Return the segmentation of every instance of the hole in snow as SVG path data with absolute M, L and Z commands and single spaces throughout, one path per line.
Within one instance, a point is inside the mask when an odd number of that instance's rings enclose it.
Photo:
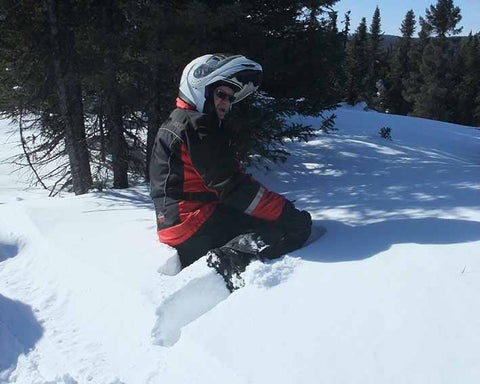
M 0 242 L 0 262 L 2 262 L 17 255 L 19 251 L 19 245 L 14 243 L 8 243 Z

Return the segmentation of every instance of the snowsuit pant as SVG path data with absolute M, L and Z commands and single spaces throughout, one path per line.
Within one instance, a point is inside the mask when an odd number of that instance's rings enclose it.
M 306 234 L 303 239 L 291 238 L 284 228 L 279 222 L 262 220 L 235 210 L 223 205 L 219 205 L 207 221 L 201 226 L 197 232 L 184 242 L 176 246 L 183 268 L 191 264 L 206 254 L 210 250 L 218 248 L 229 248 L 234 249 L 239 253 L 244 256 L 246 264 L 253 259 L 274 259 L 301 247 L 310 234 L 311 221 L 306 223 L 303 230 Z

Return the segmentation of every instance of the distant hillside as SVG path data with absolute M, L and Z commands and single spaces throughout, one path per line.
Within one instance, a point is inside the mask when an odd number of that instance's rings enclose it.
M 387 50 L 401 38 L 399 36 L 389 35 L 383 35 L 380 44 L 380 48 L 382 51 L 386 51 Z
M 380 48 L 383 52 L 387 50 L 399 40 L 402 38 L 400 36 L 390 35 L 383 35 L 380 44 Z M 450 37 L 451 40 L 463 40 L 468 38 L 468 36 L 453 36 L 455 37 Z M 418 38 L 414 38 L 415 41 Z

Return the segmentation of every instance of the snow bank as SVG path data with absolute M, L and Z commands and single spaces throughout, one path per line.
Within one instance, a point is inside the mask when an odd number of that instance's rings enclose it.
M 292 155 L 287 163 L 276 165 L 271 173 L 251 170 L 260 181 L 311 212 L 316 223 L 329 229 L 321 240 L 272 262 L 253 262 L 244 273 L 245 287 L 229 295 L 220 277 L 207 268 L 203 259 L 178 274 L 178 258 L 172 249 L 157 242 L 153 210 L 146 185 L 123 191 L 106 191 L 77 197 L 67 194 L 51 199 L 38 189 L 25 190 L 25 174 L 12 172 L 12 165 L 0 162 L 0 383 L 50 384 L 262 383 L 477 383 L 480 379 L 480 312 L 478 305 L 480 286 L 480 130 L 469 127 L 364 111 L 362 106 L 338 108 L 335 135 L 320 134 L 308 143 L 288 144 Z M 0 124 L 0 157 L 4 159 L 18 151 L 18 141 L 2 120 Z M 378 133 L 382 127 L 390 127 L 393 141 L 385 140 Z M 318 119 L 297 116 L 297 120 L 318 126 Z

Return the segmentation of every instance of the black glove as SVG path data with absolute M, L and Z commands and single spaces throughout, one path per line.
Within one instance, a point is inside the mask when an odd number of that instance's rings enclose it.
M 306 242 L 310 235 L 312 223 L 311 215 L 306 211 L 301 211 L 295 208 L 294 204 L 291 201 L 287 200 L 280 216 L 277 220 L 278 223 L 286 233 L 286 239 L 296 248 L 300 248 Z

